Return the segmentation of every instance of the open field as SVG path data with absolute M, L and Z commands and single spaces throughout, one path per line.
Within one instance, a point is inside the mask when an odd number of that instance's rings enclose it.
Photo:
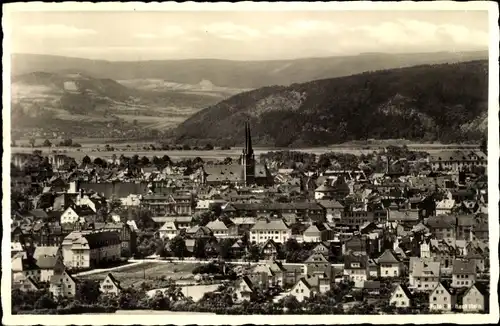
M 86 155 L 93 159 L 97 157 L 106 158 L 110 158 L 114 155 L 118 156 L 122 155 L 129 156 L 137 155 L 141 157 L 145 156 L 149 158 L 156 156 L 168 155 L 171 159 L 181 159 L 201 157 L 204 160 L 221 160 L 227 157 L 238 158 L 241 153 L 241 148 L 235 147 L 228 150 L 222 150 L 218 149 L 209 151 L 190 150 L 182 151 L 176 150 L 164 151 L 160 150 L 156 151 L 146 151 L 141 148 L 152 142 L 137 143 L 129 143 L 130 147 L 124 147 L 128 144 L 113 145 L 116 151 L 104 151 L 103 145 L 96 145 L 88 143 L 83 143 L 81 148 L 36 148 L 46 154 L 53 153 L 54 150 L 74 158 L 79 161 Z M 366 146 L 356 145 L 337 145 L 328 147 L 293 149 L 273 148 L 253 148 L 257 157 L 264 153 L 272 151 L 287 150 L 300 151 L 312 153 L 319 155 L 329 152 L 334 152 L 358 155 L 372 153 L 372 152 L 384 148 L 379 145 Z M 442 151 L 461 149 L 478 149 L 478 146 L 472 145 L 465 145 L 415 144 L 407 146 L 412 150 L 425 151 L 430 153 L 434 153 Z M 31 153 L 33 148 L 13 147 L 11 153 Z
M 143 282 L 149 280 L 154 280 L 160 277 L 171 278 L 175 280 L 188 279 L 192 278 L 192 270 L 200 264 L 192 263 L 172 263 L 150 262 L 145 262 L 143 263 L 131 265 L 112 272 L 113 276 L 125 287 L 128 287 L 132 285 L 135 287 L 139 286 Z M 109 272 L 105 270 L 104 272 L 81 276 L 82 279 L 103 280 Z

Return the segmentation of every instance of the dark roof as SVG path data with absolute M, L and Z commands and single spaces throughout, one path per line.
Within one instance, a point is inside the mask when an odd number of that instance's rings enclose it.
M 380 289 L 380 281 L 365 281 L 363 285 L 363 288 L 366 289 Z
M 396 255 L 392 252 L 393 251 L 388 249 L 384 251 L 384 252 L 378 259 L 378 263 L 398 263 L 399 261 L 396 257 Z
M 133 183 L 135 182 L 117 182 L 95 183 L 91 183 L 83 182 L 79 184 L 80 189 L 88 190 L 92 190 L 100 194 L 103 194 L 105 198 L 111 198 L 113 195 L 118 198 L 123 198 L 127 197 L 131 194 L 146 194 L 148 191 L 148 182 Z
M 94 248 L 99 248 L 103 246 L 106 241 L 112 242 L 115 243 L 121 243 L 120 238 L 120 236 L 118 232 L 110 231 L 105 231 L 101 232 L 95 232 L 87 234 L 84 234 L 83 237 L 88 241 L 89 247 L 89 248 L 93 249 Z
M 37 261 L 36 263 L 40 269 L 53 269 L 56 263 L 57 259 L 57 257 L 53 256 L 48 256 L 44 255 L 46 256 L 40 256 Z
M 344 268 L 347 269 L 366 269 L 368 264 L 368 256 L 364 255 L 348 255 L 344 256 Z M 361 267 L 352 267 L 353 262 L 354 263 L 359 263 Z
M 107 275 L 111 281 L 115 284 L 118 289 L 122 289 L 122 288 L 119 281 L 115 279 L 115 278 L 111 273 L 107 273 L 109 274 Z
M 408 298 L 412 298 L 412 294 L 408 288 L 405 284 L 399 284 L 399 285 L 405 294 Z
M 453 274 L 476 274 L 476 265 L 474 260 L 467 260 L 456 259 L 453 263 Z

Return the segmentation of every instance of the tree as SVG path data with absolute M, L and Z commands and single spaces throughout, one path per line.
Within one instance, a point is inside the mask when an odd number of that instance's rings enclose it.
M 487 135 L 482 137 L 480 147 L 481 151 L 485 153 L 486 154 L 488 153 L 487 140 Z
M 227 157 L 223 160 L 223 164 L 227 165 L 231 164 L 233 160 L 232 159 L 231 157 Z
M 253 244 L 248 248 L 248 260 L 253 261 L 258 261 L 260 258 L 260 250 L 258 246 Z
M 97 280 L 83 280 L 77 285 L 76 294 L 76 298 L 80 301 L 84 303 L 91 304 L 97 303 L 100 293 L 100 286 Z
M 96 157 L 98 158 L 95 158 L 93 163 L 96 165 L 101 167 L 104 168 L 108 165 L 106 163 L 102 158 Z
M 51 147 L 52 145 L 52 143 L 47 139 L 45 139 L 43 143 L 43 146 L 46 147 Z
M 34 138 L 30 138 L 29 141 L 30 144 L 32 148 L 35 147 L 35 142 L 36 142 Z
M 206 242 L 204 239 L 200 238 L 198 238 L 197 240 L 196 238 L 195 244 L 193 250 L 193 254 L 195 258 L 203 259 L 206 258 L 206 252 L 205 248 L 206 246 Z
M 182 146 L 182 150 L 191 150 L 191 147 L 187 144 L 185 144 Z
M 185 242 L 185 240 L 179 236 L 176 236 L 171 240 L 170 244 L 170 248 L 174 256 L 182 259 L 185 255 L 187 252 L 187 248 Z
M 219 254 L 220 258 L 224 259 L 224 260 L 232 258 L 231 257 L 231 251 L 232 243 L 231 239 L 224 239 L 220 242 L 219 247 Z
M 301 304 L 297 299 L 295 296 L 289 295 L 283 299 L 283 307 L 287 309 L 287 311 L 291 313 L 295 313 L 301 310 Z
M 213 150 L 214 148 L 214 146 L 212 144 L 208 143 L 204 146 L 204 150 Z
M 83 165 L 87 165 L 91 164 L 91 160 L 89 156 L 87 156 L 87 155 L 83 157 L 82 162 Z
M 140 161 L 140 165 L 143 166 L 148 166 L 150 164 L 150 160 L 145 156 L 143 156 Z
M 57 304 L 48 293 L 42 296 L 36 301 L 34 305 L 34 309 L 53 309 L 57 307 Z

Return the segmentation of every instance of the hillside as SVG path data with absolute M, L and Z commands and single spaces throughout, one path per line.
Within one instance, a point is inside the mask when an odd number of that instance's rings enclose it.
M 257 61 L 237 61 L 204 59 L 182 60 L 171 60 L 128 62 L 112 62 L 101 60 L 94 60 L 43 55 L 25 54 L 14 54 L 12 58 L 11 67 L 13 75 L 17 75 L 41 71 L 52 73 L 67 73 L 75 70 L 99 78 L 109 78 L 115 80 L 149 80 L 153 79 L 165 80 L 172 83 L 195 84 L 205 81 L 220 87 L 227 87 L 241 89 L 253 89 L 273 85 L 287 85 L 321 79 L 352 75 L 368 71 L 397 68 L 425 64 L 451 63 L 475 60 L 484 60 L 488 58 L 487 50 L 476 52 L 449 52 L 402 54 L 371 53 L 349 56 L 342 56 L 322 58 L 310 58 L 291 60 Z
M 230 95 L 222 92 L 193 92 L 190 88 L 177 90 L 167 88 L 157 89 L 144 89 L 130 85 L 126 86 L 110 78 L 95 78 L 82 73 L 63 73 L 33 72 L 26 74 L 13 76 L 11 86 L 12 116 L 12 129 L 15 135 L 22 135 L 34 132 L 63 134 L 68 137 L 134 137 L 138 134 L 144 135 L 144 130 L 137 130 L 142 127 L 153 130 L 174 127 L 194 113 L 203 108 L 217 103 Z M 78 120 L 78 127 L 74 126 Z
M 241 143 L 243 123 L 248 119 L 252 126 L 252 139 L 256 144 L 264 146 L 305 146 L 326 145 L 353 140 L 373 139 L 403 139 L 425 141 L 438 140 L 442 142 L 452 142 L 473 141 L 480 138 L 487 125 L 488 61 L 472 61 L 465 63 L 415 66 L 407 68 L 379 71 L 338 78 L 319 80 L 287 87 L 279 86 L 267 87 L 239 94 L 195 114 L 176 128 L 175 134 L 179 142 L 191 142 L 210 141 L 219 145 L 226 144 L 232 146 Z

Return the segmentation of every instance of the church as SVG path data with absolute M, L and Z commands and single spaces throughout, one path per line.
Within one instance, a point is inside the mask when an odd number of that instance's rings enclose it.
M 271 186 L 273 183 L 273 178 L 265 164 L 256 163 L 254 152 L 252 146 L 250 126 L 247 121 L 245 124 L 245 144 L 239 162 L 226 165 L 221 164 L 213 165 L 205 165 L 203 169 L 204 171 L 202 181 L 204 184 L 211 185 L 227 185 L 250 186 L 254 185 L 261 186 Z

